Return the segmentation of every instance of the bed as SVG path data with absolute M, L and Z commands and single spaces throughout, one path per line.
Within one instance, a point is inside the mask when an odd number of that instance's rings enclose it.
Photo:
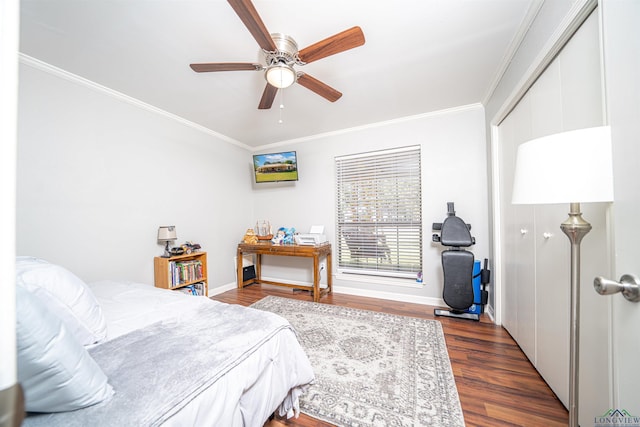
M 138 283 L 107 281 L 86 284 L 64 268 L 36 258 L 19 257 L 16 266 L 18 378 L 25 391 L 25 405 L 28 413 L 23 426 L 157 426 L 262 426 L 274 412 L 287 417 L 298 416 L 299 398 L 314 380 L 313 370 L 289 323 L 280 316 L 242 306 L 222 303 Z

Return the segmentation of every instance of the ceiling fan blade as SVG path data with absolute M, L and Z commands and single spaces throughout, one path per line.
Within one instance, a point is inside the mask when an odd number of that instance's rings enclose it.
M 342 95 L 342 93 L 336 90 L 306 73 L 301 73 L 298 77 L 297 82 L 306 88 L 310 90 L 323 97 L 331 102 L 337 101 Z
M 267 83 L 261 99 L 260 103 L 258 107 L 260 109 L 270 109 L 277 93 L 277 88 Z
M 253 63 L 202 63 L 198 64 L 190 64 L 190 67 L 196 72 L 207 72 L 230 71 L 250 70 L 257 71 L 262 70 L 263 66 L 261 64 Z
M 364 35 L 360 27 L 356 26 L 320 41 L 299 51 L 298 56 L 303 62 L 308 63 L 363 45 L 365 41 Z
M 277 50 L 276 46 L 254 6 L 250 0 L 228 0 L 229 3 L 239 17 L 262 49 L 269 51 L 273 51 Z

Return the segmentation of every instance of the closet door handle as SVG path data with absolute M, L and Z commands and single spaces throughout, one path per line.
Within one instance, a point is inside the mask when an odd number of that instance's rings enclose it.
M 523 236 L 527 234 L 528 232 L 528 230 L 524 228 L 521 228 L 520 231 L 521 235 L 523 235 Z
M 599 276 L 594 279 L 594 287 L 597 293 L 601 295 L 609 295 L 621 292 L 626 299 L 632 302 L 640 302 L 640 280 L 636 275 L 626 274 L 621 277 L 619 282 L 601 277 Z

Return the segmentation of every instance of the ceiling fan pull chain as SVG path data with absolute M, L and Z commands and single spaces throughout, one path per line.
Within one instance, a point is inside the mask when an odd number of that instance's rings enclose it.
M 281 124 L 283 123 L 282 114 L 284 107 L 284 102 L 283 97 L 284 97 L 282 88 L 280 88 L 279 91 L 280 96 L 279 115 L 279 123 Z

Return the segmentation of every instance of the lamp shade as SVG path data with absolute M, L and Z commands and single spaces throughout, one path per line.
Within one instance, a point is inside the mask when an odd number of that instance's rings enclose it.
M 532 140 L 518 146 L 512 198 L 512 204 L 544 204 L 594 202 L 605 202 L 613 200 L 613 181 L 611 135 L 610 126 L 602 126 L 559 133 Z
M 158 229 L 158 233 L 157 240 L 160 241 L 164 241 L 162 242 L 168 241 L 177 240 L 177 235 L 176 231 L 175 226 L 160 226 Z

